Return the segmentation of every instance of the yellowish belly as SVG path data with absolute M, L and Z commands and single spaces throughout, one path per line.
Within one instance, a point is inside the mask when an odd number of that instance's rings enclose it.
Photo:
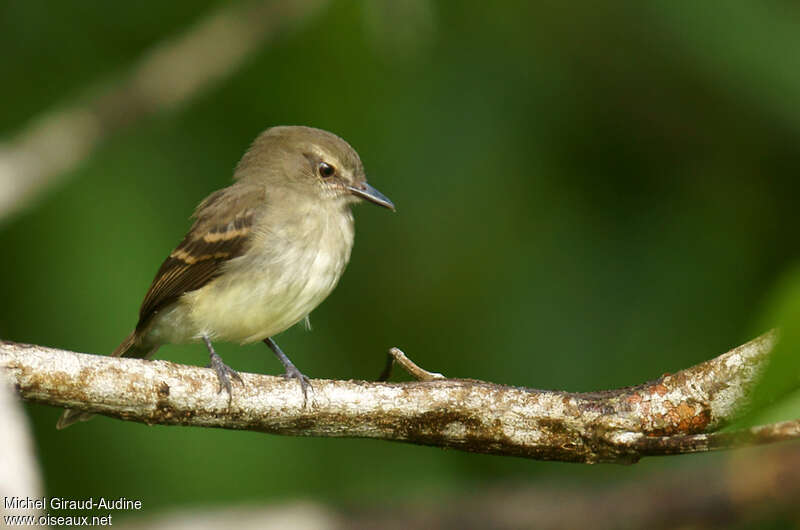
M 227 274 L 210 283 L 202 289 L 186 294 L 181 302 L 190 308 L 189 317 L 193 324 L 195 340 L 205 335 L 212 339 L 244 343 L 258 341 L 281 332 L 303 319 L 329 295 L 337 283 L 345 264 L 319 252 L 314 258 L 303 261 L 301 266 L 275 272 L 274 267 L 267 273 L 259 275 L 259 271 L 248 265 L 241 270 L 229 270 Z
M 326 298 L 335 287 L 349 259 L 353 241 L 352 216 L 339 210 L 324 211 L 316 208 L 300 222 L 283 223 L 280 230 L 267 226 L 253 231 L 256 235 L 248 252 L 225 263 L 218 277 L 201 288 L 184 294 L 176 303 L 160 312 L 154 319 L 145 339 L 154 344 L 196 342 L 206 335 L 209 339 L 244 343 L 255 342 L 282 332 L 304 318 Z

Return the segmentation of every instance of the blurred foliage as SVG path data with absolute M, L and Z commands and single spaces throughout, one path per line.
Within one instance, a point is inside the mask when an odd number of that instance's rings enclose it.
M 110 352 L 134 325 L 139 303 L 158 265 L 185 232 L 193 206 L 208 193 L 226 185 L 239 156 L 259 131 L 274 124 L 308 124 L 339 133 L 360 151 L 372 183 L 397 203 L 397 215 L 364 206 L 356 211 L 358 235 L 350 266 L 333 295 L 312 315 L 313 333 L 294 328 L 277 338 L 280 345 L 311 377 L 375 379 L 389 347 L 397 345 L 424 367 L 450 375 L 517 385 L 584 391 L 634 384 L 715 356 L 780 322 L 763 318 L 775 297 L 786 296 L 786 307 L 799 307 L 799 289 L 775 281 L 797 264 L 800 115 L 798 3 L 694 2 L 414 2 L 398 7 L 395 2 L 337 1 L 300 28 L 269 43 L 236 74 L 178 111 L 164 114 L 114 136 L 38 204 L 1 225 L 0 337 L 88 352 Z M 719 455 L 651 460 L 629 468 L 569 466 L 362 440 L 294 439 L 251 433 L 141 426 L 102 418 L 59 433 L 53 429 L 58 410 L 29 405 L 49 494 L 142 497 L 146 510 L 178 505 L 271 502 L 300 497 L 369 506 L 402 496 L 432 502 L 446 492 L 471 491 L 486 482 L 564 477 L 607 484 L 659 466 L 706 465 Z M 193 23 L 218 1 L 116 3 L 112 12 L 104 1 L 0 3 L 3 85 L 0 133 L 8 137 L 37 113 L 80 97 L 88 87 L 122 74 L 144 50 Z M 279 373 L 279 365 L 263 345 L 219 347 L 229 365 L 244 371 Z M 178 362 L 204 364 L 207 358 L 201 346 L 167 346 L 158 355 Z
M 800 267 L 793 267 L 776 284 L 766 309 L 760 319 L 764 327 L 771 325 L 776 326 L 779 331 L 777 343 L 772 353 L 766 370 L 754 391 L 750 404 L 751 409 L 739 423 L 749 423 L 758 424 L 771 421 L 800 417 L 800 353 L 800 287 Z

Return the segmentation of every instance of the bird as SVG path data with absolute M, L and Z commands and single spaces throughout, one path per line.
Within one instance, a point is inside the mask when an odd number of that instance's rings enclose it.
M 394 203 L 367 182 L 364 166 L 357 152 L 344 140 L 331 132 L 306 126 L 274 126 L 260 133 L 235 167 L 232 184 L 209 195 L 195 208 L 191 229 L 161 265 L 141 305 L 136 327 L 110 355 L 150 359 L 163 344 L 205 343 L 209 356 L 209 366 L 216 374 L 220 392 L 224 389 L 232 396 L 231 378 L 241 383 L 239 374 L 223 362 L 212 343 L 220 341 L 244 344 L 263 341 L 284 365 L 285 377 L 298 380 L 305 398 L 310 381 L 278 346 L 273 337 L 303 320 L 332 292 L 349 262 L 354 239 L 354 222 L 351 206 L 364 201 L 395 211 Z M 58 430 L 94 416 L 90 413 L 67 408 L 57 422 Z

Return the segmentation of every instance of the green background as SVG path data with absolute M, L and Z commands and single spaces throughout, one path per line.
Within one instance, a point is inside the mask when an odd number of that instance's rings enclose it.
M 96 354 L 110 351 L 133 329 L 139 304 L 159 264 L 185 233 L 193 207 L 207 194 L 228 184 L 232 169 L 250 141 L 268 125 L 305 124 L 330 130 L 346 138 L 361 154 L 371 183 L 396 202 L 397 214 L 365 205 L 356 209 L 357 236 L 351 262 L 336 291 L 312 314 L 313 333 L 298 327 L 277 337 L 282 348 L 310 377 L 375 379 L 389 347 L 398 346 L 423 367 L 449 375 L 541 388 L 587 391 L 635 384 L 710 358 L 769 329 L 779 321 L 796 276 L 800 149 L 800 6 L 791 2 L 575 2 L 334 2 L 299 27 L 265 44 L 234 74 L 176 110 L 155 114 L 113 135 L 39 201 L 0 224 L 0 337 Z M 711 465 L 720 455 L 649 459 L 633 467 L 568 465 L 471 454 L 369 440 L 309 439 L 196 428 L 152 427 L 103 418 L 56 433 L 57 409 L 27 405 L 49 495 L 141 498 L 150 515 L 159 509 L 307 499 L 352 506 L 441 498 L 508 481 L 579 481 L 608 486 L 668 467 Z M 122 75 L 151 46 L 186 28 L 215 8 L 216 2 L 11 2 L 0 4 L 1 138 L 9 139 L 37 114 L 85 96 L 88 86 Z M 280 366 L 263 345 L 218 347 L 227 364 L 243 372 L 280 373 Z M 207 362 L 203 346 L 166 346 L 158 357 L 198 365 Z

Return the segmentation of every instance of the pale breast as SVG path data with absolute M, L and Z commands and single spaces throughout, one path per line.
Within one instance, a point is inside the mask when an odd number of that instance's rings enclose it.
M 193 325 L 193 340 L 206 334 L 212 339 L 245 343 L 257 341 L 281 332 L 303 319 L 327 297 L 335 287 L 349 260 L 354 234 L 352 216 L 348 208 L 325 209 L 318 206 L 306 215 L 287 222 L 266 224 L 260 228 L 251 248 L 245 255 L 228 262 L 222 275 L 199 290 L 186 294 L 179 303 L 187 308 Z

